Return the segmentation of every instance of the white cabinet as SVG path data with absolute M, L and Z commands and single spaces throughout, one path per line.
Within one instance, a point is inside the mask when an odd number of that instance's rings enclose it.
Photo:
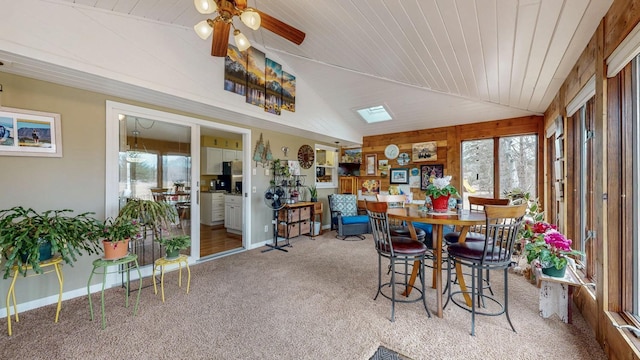
M 224 220 L 225 228 L 229 231 L 242 233 L 242 223 L 243 219 L 242 212 L 242 196 L 234 195 L 225 195 L 225 209 L 224 211 L 225 215 Z
M 223 193 L 201 193 L 201 223 L 205 225 L 218 225 L 223 223 L 225 219 L 225 201 Z
M 207 147 L 203 147 L 201 150 L 201 173 L 204 175 L 222 175 L 223 169 L 222 163 L 223 161 L 223 149 Z
M 237 150 L 223 149 L 223 161 L 242 161 L 243 150 Z

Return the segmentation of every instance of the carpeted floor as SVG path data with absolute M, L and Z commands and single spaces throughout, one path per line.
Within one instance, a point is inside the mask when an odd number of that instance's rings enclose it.
M 12 338 L 0 333 L 0 359 L 338 359 L 370 359 L 381 345 L 410 359 L 605 359 L 604 354 L 581 315 L 574 311 L 574 324 L 565 324 L 556 318 L 544 319 L 538 315 L 538 289 L 519 275 L 510 274 L 510 313 L 518 333 L 511 332 L 505 317 L 481 317 L 477 318 L 476 337 L 470 337 L 470 314 L 454 306 L 446 307 L 443 318 L 428 318 L 421 303 L 399 304 L 396 308 L 396 322 L 390 323 L 390 301 L 381 297 L 374 301 L 377 282 L 377 256 L 370 237 L 363 241 L 350 242 L 334 239 L 335 232 L 328 232 L 314 240 L 304 237 L 293 238 L 289 252 L 253 250 L 191 266 L 192 278 L 190 294 L 177 287 L 177 271 L 167 274 L 165 280 L 166 303 L 148 287 L 143 289 L 138 316 L 132 317 L 132 308 L 124 309 L 124 289 L 114 288 L 106 292 L 107 329 L 101 330 L 99 318 L 90 322 L 87 296 L 64 301 L 59 323 L 54 323 L 55 305 L 21 313 L 19 323 L 14 323 Z M 427 289 L 429 310 L 435 311 L 435 290 Z M 93 294 L 95 310 L 99 315 L 99 294 Z M 493 290 L 501 292 L 503 287 L 496 283 Z M 499 273 L 491 279 L 500 279 Z M 4 318 L 0 324 L 6 326 Z

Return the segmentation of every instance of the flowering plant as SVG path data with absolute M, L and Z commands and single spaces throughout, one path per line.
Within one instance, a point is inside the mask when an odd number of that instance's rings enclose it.
M 119 217 L 115 219 L 107 218 L 102 226 L 102 235 L 105 240 L 113 242 L 122 241 L 129 238 L 136 237 L 141 237 L 140 230 L 140 226 L 138 220 L 127 219 Z
M 584 253 L 571 249 L 572 240 L 566 238 L 566 236 L 558 231 L 556 226 L 542 221 L 533 223 L 529 222 L 525 223 L 525 230 L 524 235 L 528 240 L 525 246 L 528 262 L 538 259 L 542 267 L 554 267 L 559 270 L 566 266 L 568 261 L 567 258 L 570 255 L 581 255 Z
M 441 178 L 437 178 L 433 176 L 429 178 L 429 183 L 426 188 L 426 196 L 431 197 L 435 199 L 441 196 L 452 196 L 450 195 L 458 196 L 458 191 L 450 183 L 452 176 L 446 176 Z

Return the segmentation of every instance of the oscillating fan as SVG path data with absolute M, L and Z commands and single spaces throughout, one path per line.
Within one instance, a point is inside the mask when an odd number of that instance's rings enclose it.
M 266 205 L 275 211 L 280 210 L 286 203 L 285 190 L 280 186 L 272 186 L 266 190 L 264 196 L 264 200 Z

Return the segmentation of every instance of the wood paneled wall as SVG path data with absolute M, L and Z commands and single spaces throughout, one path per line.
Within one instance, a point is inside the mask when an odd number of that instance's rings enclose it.
M 384 151 L 387 145 L 395 144 L 400 148 L 400 152 L 406 152 L 411 157 L 412 145 L 416 143 L 436 141 L 438 146 L 437 153 L 437 160 L 426 162 L 411 162 L 405 166 L 398 165 L 397 159 L 389 160 L 390 168 L 406 167 L 411 168 L 429 164 L 444 164 L 444 174 L 453 176 L 452 183 L 457 189 L 461 189 L 461 166 L 460 157 L 462 141 L 491 138 L 501 136 L 529 134 L 539 134 L 542 140 L 543 116 L 524 117 L 447 127 L 420 130 L 364 137 L 362 151 L 364 160 L 368 154 L 375 154 L 378 160 L 385 159 Z M 379 179 L 381 183 L 381 190 L 386 191 L 389 187 L 389 177 L 381 178 L 378 171 L 378 176 L 360 176 L 359 182 L 369 179 Z M 415 199 L 425 199 L 424 191 L 417 188 L 411 188 Z M 539 173 L 541 173 L 542 158 L 539 162 Z M 361 169 L 361 174 L 365 174 L 364 169 Z M 541 181 L 538 188 L 541 188 Z

